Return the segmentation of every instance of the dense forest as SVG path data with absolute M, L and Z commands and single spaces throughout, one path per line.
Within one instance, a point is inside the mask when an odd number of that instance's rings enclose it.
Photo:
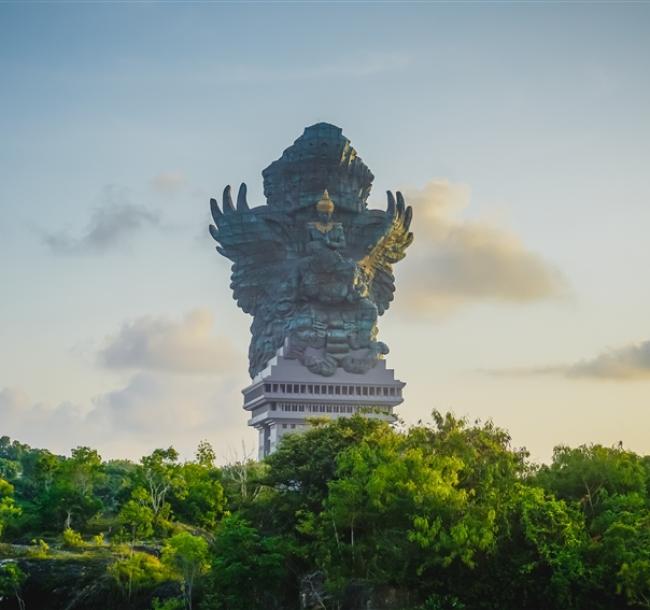
M 136 463 L 124 460 L 104 461 L 94 449 L 78 446 L 67 458 L 2 437 L 0 443 L 0 609 L 136 609 L 261 610 L 389 608 L 396 610 L 582 610 L 650 608 L 650 459 L 616 446 L 556 447 L 551 464 L 540 466 L 531 463 L 525 450 L 513 449 L 508 433 L 489 423 L 472 423 L 434 411 L 432 424 L 406 427 L 355 417 L 330 423 L 318 422 L 306 433 L 286 436 L 277 452 L 261 463 L 245 459 L 218 468 L 212 446 L 202 441 L 193 461 L 181 462 L 174 448 L 157 449 Z

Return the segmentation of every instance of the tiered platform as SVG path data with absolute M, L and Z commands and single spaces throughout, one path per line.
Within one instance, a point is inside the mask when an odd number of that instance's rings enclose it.
M 339 369 L 334 376 L 326 377 L 312 373 L 298 361 L 284 357 L 284 347 L 278 353 L 244 390 L 244 408 L 252 415 L 247 423 L 259 431 L 259 459 L 263 458 L 273 452 L 284 434 L 300 432 L 308 427 L 310 418 L 323 418 L 334 419 L 359 413 L 365 416 L 391 422 L 396 420 L 393 409 L 403 401 L 402 393 L 405 383 L 395 379 L 393 369 L 387 369 L 385 360 L 379 360 L 376 366 L 365 374 L 355 374 Z

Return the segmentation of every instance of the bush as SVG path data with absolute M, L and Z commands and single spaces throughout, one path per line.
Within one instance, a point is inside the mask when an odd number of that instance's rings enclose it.
M 126 557 L 117 560 L 109 566 L 108 572 L 128 600 L 134 592 L 143 589 L 150 588 L 168 579 L 169 575 L 167 571 L 158 558 L 148 553 L 140 552 L 131 552 Z
M 82 549 L 87 546 L 79 532 L 77 532 L 71 528 L 66 528 L 62 533 L 64 547 L 72 549 Z
M 92 545 L 98 547 L 103 547 L 105 544 L 104 533 L 100 533 L 92 537 Z
M 152 602 L 151 610 L 183 610 L 185 606 L 184 601 L 178 598 L 169 598 L 165 600 L 160 600 L 162 599 L 155 597 Z
M 40 559 L 44 559 L 49 555 L 50 547 L 44 540 L 39 538 L 32 540 L 32 546 L 28 551 L 29 556 L 35 558 Z

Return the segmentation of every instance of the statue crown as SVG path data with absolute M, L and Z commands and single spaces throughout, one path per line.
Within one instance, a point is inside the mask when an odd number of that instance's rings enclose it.
M 264 192 L 269 206 L 277 209 L 290 210 L 311 207 L 325 189 L 331 190 L 338 209 L 354 212 L 360 212 L 366 209 L 366 203 L 374 176 L 358 155 L 348 139 L 342 135 L 342 130 L 334 125 L 323 123 L 319 123 L 306 128 L 301 136 L 295 140 L 294 144 L 285 150 L 280 158 L 273 162 L 262 172 L 264 181 Z
M 321 198 L 316 205 L 317 211 L 320 213 L 326 213 L 330 214 L 334 212 L 335 206 L 333 202 L 330 197 L 327 189 L 325 189 Z

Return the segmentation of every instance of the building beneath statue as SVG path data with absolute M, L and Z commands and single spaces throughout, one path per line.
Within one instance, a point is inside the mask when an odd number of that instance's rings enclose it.
M 305 430 L 315 418 L 335 419 L 360 414 L 392 423 L 397 419 L 392 410 L 403 401 L 402 393 L 405 383 L 395 379 L 393 370 L 386 368 L 386 360 L 379 360 L 374 368 L 362 375 L 347 372 L 339 368 L 333 376 L 325 377 L 308 371 L 298 360 L 286 358 L 284 346 L 244 391 L 244 408 L 251 413 L 248 424 L 256 429 L 259 435 L 259 460 L 273 452 L 284 435 Z

